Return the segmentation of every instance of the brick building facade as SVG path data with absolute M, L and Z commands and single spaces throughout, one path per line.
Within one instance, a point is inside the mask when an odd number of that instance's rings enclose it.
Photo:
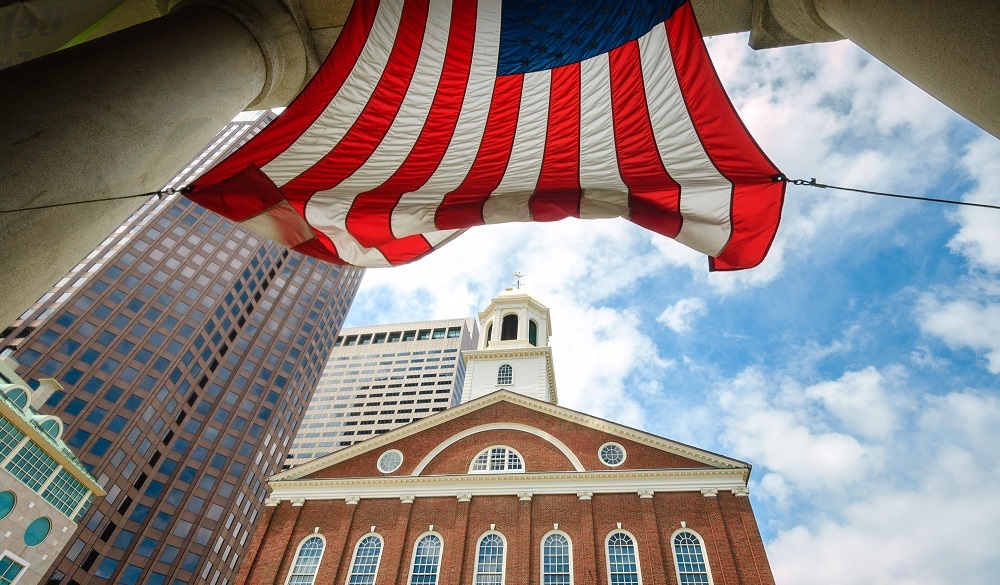
M 533 585 L 561 583 L 578 585 L 712 583 L 719 585 L 773 584 L 773 580 L 747 494 L 748 464 L 514 393 L 501 390 L 272 477 L 272 493 L 236 583 L 344 583 L 363 572 L 377 542 L 380 553 L 374 564 L 374 585 L 418 583 Z M 520 468 L 479 470 L 476 465 L 484 451 L 504 447 L 519 456 Z M 426 562 L 428 546 L 414 551 L 428 534 L 438 541 L 437 563 Z M 310 558 L 315 560 L 320 549 L 314 580 L 309 580 Z M 402 456 L 398 468 L 387 472 L 399 458 L 386 455 L 394 451 Z M 302 574 L 295 580 L 289 580 L 294 567 Z

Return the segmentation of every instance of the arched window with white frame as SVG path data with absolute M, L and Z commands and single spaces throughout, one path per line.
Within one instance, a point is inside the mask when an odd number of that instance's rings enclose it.
M 541 547 L 541 556 L 542 560 L 541 567 L 541 585 L 572 585 L 572 544 L 569 538 L 565 533 L 553 531 L 543 537 Z
M 474 458 L 469 471 L 471 473 L 524 473 L 525 467 L 522 458 L 518 452 L 510 447 L 502 445 L 494 445 L 483 450 Z
M 512 385 L 513 381 L 513 367 L 509 364 L 503 364 L 498 367 L 497 381 L 497 385 Z
M 606 541 L 607 564 L 610 585 L 641 585 L 640 569 L 636 545 L 634 537 L 627 532 L 619 530 L 609 534 Z
M 672 546 L 679 585 L 695 584 L 701 585 L 713 583 L 708 561 L 699 535 L 690 529 L 681 529 L 672 536 Z
M 356 545 L 350 571 L 346 585 L 372 585 L 375 581 L 383 547 L 382 538 L 376 534 L 367 534 L 360 539 Z
M 499 532 L 488 532 L 481 537 L 477 546 L 477 554 L 475 562 L 475 578 L 474 585 L 504 585 L 506 546 L 505 540 Z
M 504 316 L 501 322 L 501 341 L 518 339 L 518 316 L 515 314 L 509 314 Z
M 409 585 L 436 585 L 438 581 L 441 557 L 443 548 L 443 542 L 440 536 L 434 533 L 427 533 L 418 538 L 411 563 Z
M 310 535 L 301 542 L 299 546 L 285 585 L 313 585 L 325 547 L 324 537 L 317 535 Z

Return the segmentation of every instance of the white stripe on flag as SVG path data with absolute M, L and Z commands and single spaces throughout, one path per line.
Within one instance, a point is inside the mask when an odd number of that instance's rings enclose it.
M 581 62 L 581 105 L 580 184 L 583 191 L 580 203 L 580 217 L 586 219 L 629 216 L 628 190 L 619 173 L 614 137 L 614 131 L 612 110 L 609 56 L 605 53 Z
M 422 187 L 411 193 L 404 194 L 394 209 L 392 217 L 392 231 L 396 237 L 436 231 L 436 212 L 445 195 L 458 187 L 469 173 L 482 141 L 494 87 L 499 48 L 501 5 L 495 2 L 485 2 L 479 6 L 477 17 L 476 32 L 469 77 L 460 113 L 449 145 L 434 173 Z
M 385 69 L 399 26 L 403 2 L 383 1 L 379 5 L 371 32 L 359 57 L 340 89 L 314 123 L 287 149 L 261 169 L 280 187 L 290 181 L 325 157 L 339 142 L 354 124 L 368 102 Z
M 372 154 L 358 170 L 331 190 L 324 192 L 322 198 L 313 197 L 308 204 L 324 205 L 323 200 L 333 194 L 352 194 L 367 191 L 382 184 L 397 171 L 410 153 L 428 116 L 432 100 L 439 82 L 448 41 L 452 0 L 429 0 L 428 20 L 418 58 L 410 84 L 390 127 Z
M 653 133 L 663 163 L 669 174 L 681 186 L 680 209 L 683 220 L 680 232 L 674 239 L 711 257 L 720 253 L 729 240 L 731 229 L 730 209 L 732 184 L 718 172 L 705 151 L 696 132 L 683 99 L 670 51 L 665 25 L 658 25 L 639 40 L 641 66 Z
M 510 158 L 502 180 L 497 188 L 484 203 L 483 216 L 487 224 L 517 221 L 531 221 L 529 201 L 537 185 L 544 155 L 547 130 L 551 73 L 548 69 L 524 74 L 520 107 Z

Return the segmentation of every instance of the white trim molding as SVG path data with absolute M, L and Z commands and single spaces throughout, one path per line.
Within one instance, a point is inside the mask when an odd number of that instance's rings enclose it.
M 596 493 L 635 493 L 645 490 L 660 492 L 699 492 L 704 489 L 729 490 L 745 486 L 743 469 L 730 469 L 695 468 L 691 469 L 598 471 L 581 473 L 571 472 L 460 475 L 448 476 L 399 476 L 269 481 L 272 497 L 283 499 L 301 498 L 321 500 L 344 499 L 349 504 L 356 504 L 362 493 L 365 499 L 385 498 L 398 499 L 401 494 L 411 494 L 417 497 L 452 497 L 496 495 L 516 496 L 520 493 L 529 492 L 534 495 L 571 494 L 583 499 Z

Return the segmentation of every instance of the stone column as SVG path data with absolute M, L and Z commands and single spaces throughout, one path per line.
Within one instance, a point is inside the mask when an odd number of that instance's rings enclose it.
M 304 81 L 308 58 L 293 18 L 286 12 L 284 22 L 258 7 L 243 7 L 249 15 L 238 14 L 236 3 L 222 8 L 194 4 L 153 20 L 0 72 L 0 211 L 157 191 L 232 118 L 250 104 L 280 105 L 267 98 L 276 91 L 286 100 Z M 145 200 L 136 198 L 14 213 L 0 213 L 0 300 L 0 323 L 8 325 L 126 219 Z M 256 4 L 276 6 L 284 11 L 279 0 L 261 0 Z M 272 40 L 290 32 L 294 38 L 284 44 Z M 275 87 L 291 77 L 292 87 Z M 303 54 L 295 55 L 296 41 Z
M 867 0 L 755 0 L 750 44 L 755 49 L 848 38 L 903 76 L 989 133 L 1000 138 L 1000 106 L 995 98 L 1000 83 L 1000 10 L 995 2 L 976 0 L 955 0 L 945 3 L 932 0 L 885 0 L 878 2 Z

